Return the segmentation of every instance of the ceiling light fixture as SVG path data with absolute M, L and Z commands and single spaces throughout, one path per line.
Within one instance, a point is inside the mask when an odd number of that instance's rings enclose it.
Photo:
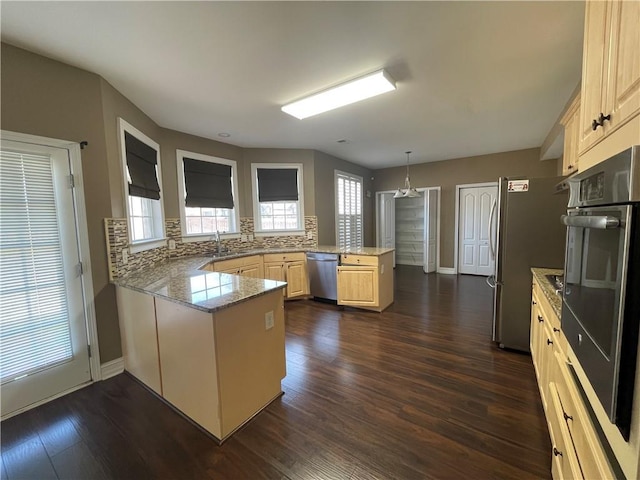
M 302 119 L 337 108 L 381 94 L 391 91 L 396 89 L 395 82 L 383 68 L 375 72 L 355 79 L 283 106 L 281 110 L 299 119 Z
M 407 157 L 407 169 L 406 173 L 404 189 L 398 188 L 393 197 L 394 198 L 414 198 L 421 197 L 421 194 L 414 188 L 410 187 L 409 168 L 409 157 L 412 152 L 408 151 L 404 153 L 406 153 Z

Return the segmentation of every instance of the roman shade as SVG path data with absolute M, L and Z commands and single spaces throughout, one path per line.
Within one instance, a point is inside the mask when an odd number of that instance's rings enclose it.
M 228 165 L 192 159 L 183 157 L 185 189 L 186 196 L 185 205 L 189 207 L 222 208 L 233 209 L 234 205 L 232 190 L 232 167 Z
M 127 132 L 125 132 L 125 138 L 126 158 L 129 175 L 129 195 L 156 200 L 160 200 L 160 188 L 158 182 L 156 171 L 157 159 L 157 151 L 148 145 L 139 140 Z
M 258 198 L 259 202 L 292 201 L 298 201 L 298 191 L 297 168 L 275 168 L 273 169 L 257 168 L 258 190 Z

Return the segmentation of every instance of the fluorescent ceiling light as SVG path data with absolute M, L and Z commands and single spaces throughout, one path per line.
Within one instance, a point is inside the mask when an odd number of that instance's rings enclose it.
M 384 93 L 391 91 L 396 89 L 395 82 L 384 69 L 382 69 L 373 73 L 353 80 L 289 104 L 283 106 L 281 110 L 299 119 L 302 119 L 340 107 Z

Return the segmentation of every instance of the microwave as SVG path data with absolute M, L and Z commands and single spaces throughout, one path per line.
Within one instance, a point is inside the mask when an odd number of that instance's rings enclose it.
M 563 331 L 574 353 L 611 422 L 617 426 L 625 440 L 629 440 L 640 326 L 640 146 L 634 146 L 593 167 L 567 179 L 570 195 L 567 214 L 562 216 L 562 221 L 567 227 L 564 287 L 561 319 Z

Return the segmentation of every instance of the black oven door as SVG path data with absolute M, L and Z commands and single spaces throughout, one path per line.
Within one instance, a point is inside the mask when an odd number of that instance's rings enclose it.
M 566 337 L 610 419 L 615 423 L 622 344 L 626 278 L 628 267 L 629 232 L 631 225 L 632 206 L 626 205 L 576 209 L 569 211 L 567 216 L 563 216 L 563 223 L 568 226 L 565 265 L 565 285 L 563 294 L 562 327 Z

